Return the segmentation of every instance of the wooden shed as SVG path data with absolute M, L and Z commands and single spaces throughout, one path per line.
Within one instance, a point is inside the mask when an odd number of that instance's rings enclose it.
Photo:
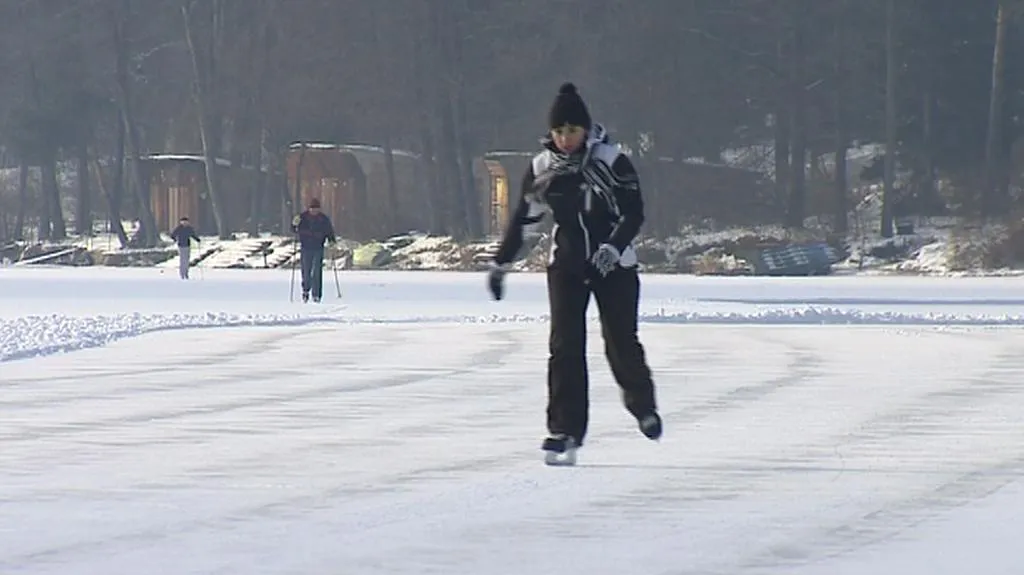
M 507 226 L 511 211 L 520 197 L 523 177 L 537 152 L 507 151 L 494 151 L 484 154 L 482 170 L 487 174 L 486 179 L 477 176 L 478 182 L 483 182 L 482 188 L 485 200 L 480 204 L 486 206 L 483 218 L 486 233 L 493 237 L 502 236 Z M 542 224 L 541 230 L 550 225 L 549 220 Z
M 297 210 L 305 210 L 311 199 L 316 198 L 321 202 L 323 213 L 330 217 L 338 234 L 347 238 L 364 239 L 369 228 L 364 220 L 368 204 L 366 176 L 356 157 L 332 144 L 312 143 L 298 143 L 291 146 L 286 157 L 286 170 L 289 194 L 297 204 Z
M 366 176 L 369 213 L 367 219 L 373 235 L 379 237 L 416 230 L 430 229 L 432 209 L 429 188 L 423 183 L 428 181 L 428 173 L 420 156 L 412 152 L 399 149 L 392 149 L 394 180 L 394 207 L 391 200 L 388 177 L 387 154 L 383 147 L 358 144 L 342 144 L 338 148 L 355 156 Z
M 382 147 L 351 144 L 297 142 L 289 147 L 286 160 L 289 194 L 300 201 L 303 208 L 313 196 L 319 198 L 325 211 L 332 219 L 339 234 L 344 237 L 360 240 L 382 237 L 415 229 L 428 229 L 430 224 L 430 202 L 425 188 L 421 184 L 426 178 L 418 155 L 402 150 L 392 150 L 395 189 L 393 202 L 389 182 L 386 152 Z
M 182 216 L 187 216 L 201 235 L 213 235 L 217 233 L 216 221 L 207 189 L 204 158 L 198 155 L 157 154 L 141 158 L 140 166 L 148 180 L 150 191 L 150 203 L 158 229 L 162 232 L 167 232 L 174 228 Z M 227 160 L 219 159 L 216 163 L 217 173 L 227 230 L 238 231 L 243 227 L 251 211 L 249 194 L 250 182 L 246 180 L 241 170 L 233 170 Z
M 514 202 L 518 201 L 518 193 L 513 194 L 510 189 L 508 172 L 503 164 L 496 160 L 481 158 L 474 162 L 474 176 L 477 190 L 483 194 L 479 204 L 482 208 L 481 219 L 484 223 L 484 233 L 490 237 L 500 237 L 506 229 L 511 210 Z

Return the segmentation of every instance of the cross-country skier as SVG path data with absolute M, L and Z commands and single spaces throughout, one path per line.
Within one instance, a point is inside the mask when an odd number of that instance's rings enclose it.
M 191 225 L 188 217 L 184 216 L 180 218 L 179 223 L 169 235 L 176 243 L 178 247 L 179 257 L 179 275 L 181 279 L 185 280 L 189 279 L 190 255 L 191 248 L 190 243 L 193 238 L 198 244 L 201 241 L 195 230 Z
M 606 355 L 628 411 L 637 419 L 641 433 L 655 441 L 662 435 L 662 422 L 656 407 L 655 388 L 643 347 L 638 338 L 638 308 L 640 287 L 636 253 L 632 244 L 644 220 L 644 207 L 637 173 L 629 158 L 610 142 L 602 125 L 593 123 L 589 111 L 572 83 L 563 84 L 548 113 L 549 134 L 542 140 L 543 148 L 533 159 L 524 176 L 521 196 L 487 278 L 494 299 L 502 299 L 507 268 L 523 245 L 524 228 L 538 224 L 548 212 L 553 216 L 552 248 L 546 273 L 550 308 L 547 425 L 550 435 L 542 444 L 548 463 L 557 463 L 562 456 L 574 462 L 576 448 L 583 444 L 588 425 L 589 387 L 586 359 L 586 310 L 593 293 L 600 315 Z
M 323 268 L 325 241 L 334 244 L 337 240 L 333 226 L 329 217 L 321 211 L 321 203 L 316 197 L 309 202 L 307 210 L 295 216 L 292 222 L 292 231 L 298 235 L 301 253 L 300 257 L 302 300 L 308 303 L 312 291 L 313 302 L 320 302 L 322 297 Z

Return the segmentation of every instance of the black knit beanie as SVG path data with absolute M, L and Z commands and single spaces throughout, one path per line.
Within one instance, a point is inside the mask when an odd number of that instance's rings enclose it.
M 568 124 L 582 127 L 590 131 L 592 124 L 591 117 L 585 104 L 579 95 L 574 84 L 567 82 L 562 84 L 548 114 L 548 129 L 554 129 Z

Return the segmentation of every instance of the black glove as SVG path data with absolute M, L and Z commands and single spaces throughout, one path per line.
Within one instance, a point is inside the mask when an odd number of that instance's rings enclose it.
M 504 291 L 504 278 L 507 272 L 505 268 L 498 264 L 494 263 L 488 272 L 488 287 L 494 300 L 499 300 L 503 299 Z

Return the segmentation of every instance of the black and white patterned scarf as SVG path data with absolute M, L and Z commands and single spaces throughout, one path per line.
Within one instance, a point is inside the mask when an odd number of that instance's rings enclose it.
M 605 162 L 594 160 L 592 155 L 597 145 L 611 143 L 604 126 L 595 123 L 588 135 L 584 146 L 579 150 L 570 154 L 560 152 L 550 145 L 551 140 L 550 135 L 542 140 L 550 154 L 550 162 L 544 173 L 543 178 L 564 174 L 580 173 L 588 185 L 589 192 L 584 200 L 584 209 L 589 212 L 592 204 L 591 193 L 598 195 L 608 206 L 610 212 L 617 217 L 621 214 L 614 193 L 615 188 L 638 189 L 638 183 L 635 177 L 619 178 Z

